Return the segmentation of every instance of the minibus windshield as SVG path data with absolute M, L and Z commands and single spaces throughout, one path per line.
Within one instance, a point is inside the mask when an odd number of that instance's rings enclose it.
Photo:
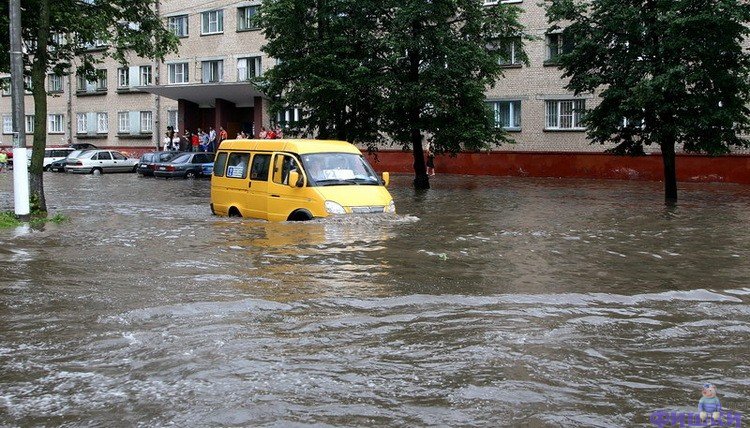
M 350 153 L 315 153 L 302 155 L 301 160 L 311 186 L 348 185 L 380 185 L 381 183 L 373 169 L 361 155 Z

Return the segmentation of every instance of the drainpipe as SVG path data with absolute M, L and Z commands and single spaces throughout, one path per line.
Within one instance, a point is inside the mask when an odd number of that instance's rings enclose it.
M 156 151 L 160 151 L 160 139 L 162 134 L 161 129 L 161 95 L 155 95 L 155 108 L 154 123 L 153 125 L 154 131 L 153 135 Z M 154 76 L 154 86 L 160 86 L 160 79 L 161 61 L 157 60 L 154 67 L 155 71 Z M 160 18 L 160 0 L 155 0 L 155 10 L 157 18 Z

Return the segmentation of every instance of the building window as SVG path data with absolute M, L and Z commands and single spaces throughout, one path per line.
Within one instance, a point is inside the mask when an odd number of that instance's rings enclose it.
M 259 28 L 253 24 L 252 18 L 256 15 L 258 6 L 247 6 L 238 8 L 238 16 L 237 20 L 238 24 L 237 31 L 252 30 Z
M 152 83 L 152 67 L 150 66 L 140 66 L 139 68 L 140 84 L 141 86 L 145 86 L 153 84 Z
M 102 133 L 100 134 L 108 133 L 108 114 L 105 112 L 101 112 L 97 113 L 97 133 Z
M 142 133 L 152 133 L 152 123 L 153 119 L 151 111 L 140 111 L 140 129 Z
M 35 126 L 34 128 L 35 122 L 35 116 L 33 115 L 26 115 L 25 118 L 25 132 L 28 134 L 33 134 L 34 132 Z
M 521 129 L 521 100 L 513 100 L 511 101 L 498 101 L 490 102 L 490 105 L 493 112 L 494 121 L 496 126 L 506 129 L 517 130 Z
M 31 77 L 32 76 L 24 76 L 23 81 L 24 85 L 24 89 L 26 93 L 31 93 L 31 92 L 33 88 Z
M 286 126 L 290 126 L 299 121 L 302 116 L 302 110 L 299 108 L 288 108 L 278 113 L 276 118 L 276 122 L 282 127 Z
M 58 93 L 63 92 L 62 80 L 62 76 L 54 74 L 48 74 L 48 91 L 51 93 Z
M 77 86 L 77 91 L 80 92 L 85 92 L 87 87 L 87 81 L 84 74 L 77 74 L 76 78 Z
M 249 80 L 252 78 L 260 76 L 262 74 L 261 63 L 261 56 L 254 56 L 256 57 L 239 58 L 237 64 L 238 77 L 238 81 L 244 81 Z
M 167 126 L 169 127 L 173 127 L 171 128 L 177 130 L 177 123 L 178 111 L 176 110 L 168 110 L 167 113 Z
M 76 118 L 77 116 L 77 133 L 80 134 L 87 134 L 88 130 L 88 126 L 87 115 L 86 113 L 77 113 Z
M 170 84 L 181 83 L 186 83 L 189 81 L 188 70 L 188 63 L 177 63 L 168 65 L 169 81 Z
M 223 32 L 223 10 L 215 10 L 201 13 L 201 20 L 202 24 L 201 29 L 201 34 L 205 35 L 210 34 L 217 34 Z
M 11 94 L 11 79 L 9 78 L 2 78 L 4 79 L 0 79 L 0 87 L 3 96 L 10 96 Z
M 118 133 L 127 133 L 130 131 L 130 127 L 129 112 L 118 112 Z
M 130 86 L 129 77 L 129 70 L 126 66 L 122 68 L 118 68 L 118 88 L 125 88 Z
M 12 134 L 13 132 L 13 120 L 11 115 L 4 115 L 2 116 L 3 122 L 3 134 Z
M 582 115 L 585 109 L 585 100 L 551 100 L 546 102 L 546 122 L 545 129 L 557 130 L 558 129 L 569 129 L 580 130 L 585 129 L 581 124 Z
M 552 64 L 556 64 L 559 60 L 560 55 L 568 53 L 572 50 L 572 45 L 564 40 L 562 33 L 548 33 L 546 36 L 546 50 L 545 63 Z
M 202 83 L 213 83 L 222 81 L 223 73 L 223 60 L 216 60 L 212 61 L 202 61 Z
M 515 65 L 521 65 L 521 38 L 514 38 L 503 41 L 500 48 L 501 53 L 501 57 L 499 60 L 500 65 L 508 66 Z
M 106 91 L 107 89 L 107 70 L 98 70 L 98 76 L 96 82 L 96 90 L 99 91 Z
M 178 37 L 188 37 L 188 15 L 181 15 L 181 16 L 168 17 L 168 26 L 171 31 Z
M 48 133 L 52 134 L 53 133 L 63 133 L 63 114 L 48 114 Z

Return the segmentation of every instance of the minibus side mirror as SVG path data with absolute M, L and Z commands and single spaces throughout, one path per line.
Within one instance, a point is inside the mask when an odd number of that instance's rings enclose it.
M 383 172 L 382 175 L 382 179 L 385 187 L 386 185 L 386 188 L 389 184 L 390 180 L 389 172 Z
M 289 172 L 288 183 L 289 186 L 294 188 L 295 187 L 304 187 L 305 183 L 304 181 L 304 177 L 297 171 L 293 170 Z

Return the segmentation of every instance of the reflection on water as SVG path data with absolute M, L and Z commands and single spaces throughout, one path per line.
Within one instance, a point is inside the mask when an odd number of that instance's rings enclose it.
M 704 381 L 715 382 L 724 408 L 747 413 L 750 384 L 747 345 L 750 335 L 750 188 L 731 185 L 682 185 L 682 203 L 675 209 L 662 208 L 660 183 L 437 176 L 430 191 L 418 194 L 409 188 L 410 177 L 394 177 L 392 189 L 399 215 L 320 220 L 304 223 L 273 223 L 210 216 L 208 181 L 144 180 L 133 175 L 74 176 L 47 174 L 48 203 L 72 221 L 30 232 L 0 231 L 0 425 L 83 425 L 210 426 L 214 425 L 475 426 L 612 426 L 647 425 L 650 412 L 663 408 L 692 412 Z M 9 176 L 1 176 L 0 209 L 11 204 Z

